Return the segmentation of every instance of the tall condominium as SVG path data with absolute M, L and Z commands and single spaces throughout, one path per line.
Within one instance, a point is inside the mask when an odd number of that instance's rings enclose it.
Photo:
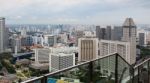
M 139 33 L 139 44 L 140 46 L 144 46 L 145 42 L 145 33 Z
M 100 40 L 99 44 L 100 56 L 108 55 L 108 54 L 116 52 L 122 56 L 128 63 L 133 64 L 135 63 L 136 59 L 136 27 L 132 19 L 131 18 L 127 18 L 124 24 L 123 25 L 123 34 L 122 41 L 116 41 L 104 40 Z M 120 38 L 117 38 L 117 39 L 118 40 Z M 117 36 L 119 37 L 121 36 Z
M 79 52 L 78 60 L 81 61 L 88 61 L 94 59 L 98 57 L 98 38 L 90 37 L 85 37 L 83 38 L 79 38 L 78 42 Z
M 100 32 L 101 38 L 102 39 L 106 39 L 106 28 L 101 28 L 101 34 Z
M 5 32 L 4 34 L 5 28 L 5 18 L 0 18 L 0 53 L 3 52 L 4 52 L 5 46 L 5 38 L 4 40 L 5 34 L 4 36 Z
M 101 34 L 100 26 L 96 26 L 96 37 L 99 39 L 101 39 L 101 35 L 100 32 Z
M 112 31 L 111 26 L 107 26 L 106 29 L 106 40 L 111 40 L 111 35 Z
M 122 41 L 131 41 L 132 39 L 136 39 L 136 26 L 132 18 L 127 18 L 124 23 L 123 26 L 123 34 Z
M 99 40 L 102 39 L 111 40 L 111 35 L 112 31 L 111 30 L 111 26 L 107 26 L 106 28 L 100 28 L 100 26 L 96 26 L 96 36 Z
M 114 29 L 112 29 L 111 40 L 116 40 L 121 41 L 121 39 L 123 35 L 123 30 L 122 26 L 114 26 Z
M 107 40 L 100 40 L 99 42 L 100 56 L 102 56 L 117 52 L 120 56 L 121 56 L 128 62 L 132 64 L 132 63 L 131 59 L 130 59 L 132 55 L 130 53 L 131 47 L 130 46 L 130 42 L 115 41 Z
M 129 55 L 131 55 L 130 59 L 132 64 L 135 63 L 136 59 L 136 29 L 137 29 L 135 24 L 132 18 L 127 18 L 124 23 L 123 26 L 123 34 L 122 41 L 130 42 L 130 50 L 131 48 L 130 52 L 131 54 Z

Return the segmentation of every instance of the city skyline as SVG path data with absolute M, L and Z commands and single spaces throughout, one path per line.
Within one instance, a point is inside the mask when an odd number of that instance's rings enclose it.
M 150 1 L 146 0 L 31 0 L 4 0 L 6 1 L 1 1 L 0 6 L 0 14 L 1 16 L 6 18 L 7 23 L 5 24 L 60 24 L 97 24 L 104 25 L 111 24 L 109 25 L 118 24 L 122 24 L 123 19 L 127 18 L 125 17 L 130 17 L 134 18 L 137 24 L 150 24 L 148 19 L 150 19 L 150 18 L 148 15 L 150 12 L 149 7 Z

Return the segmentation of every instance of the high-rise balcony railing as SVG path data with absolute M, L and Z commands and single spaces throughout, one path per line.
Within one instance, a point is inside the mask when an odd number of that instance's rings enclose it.
M 114 53 L 94 60 L 88 61 L 78 65 L 60 70 L 58 71 L 47 74 L 24 82 L 22 83 L 150 83 L 150 79 L 149 81 L 150 75 L 150 65 L 149 63 L 150 59 L 148 59 L 139 64 L 135 66 L 134 67 L 127 63 L 121 56 L 116 53 Z

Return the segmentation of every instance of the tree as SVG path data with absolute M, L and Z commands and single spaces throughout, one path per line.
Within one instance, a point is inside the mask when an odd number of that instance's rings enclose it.
M 1 61 L 0 63 L 0 72 L 2 68 L 2 66 Z
M 141 58 L 143 58 L 150 55 L 150 51 L 149 47 L 137 46 L 138 50 L 139 48 L 141 52 Z
M 1 62 L 4 67 L 6 67 L 6 68 L 8 72 L 14 74 L 12 73 L 16 73 L 15 69 L 12 64 L 11 64 L 9 60 L 3 59 Z
M 13 58 L 14 57 L 10 54 L 12 53 L 6 52 L 5 53 L 1 53 L 0 56 L 0 60 L 6 59 L 9 60 Z

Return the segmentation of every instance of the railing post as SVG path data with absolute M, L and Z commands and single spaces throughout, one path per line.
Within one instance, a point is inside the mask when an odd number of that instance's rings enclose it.
M 148 67 L 147 65 L 148 69 L 148 83 L 150 83 L 150 65 L 149 67 L 150 63 L 150 60 L 148 60 Z
M 138 76 L 137 74 L 138 78 L 137 81 L 138 79 L 138 83 L 140 83 L 140 66 L 138 66 Z
M 41 83 L 47 83 L 47 77 L 45 76 L 41 79 Z
M 118 83 L 118 54 L 116 54 L 115 59 L 115 83 Z
M 92 60 L 89 64 L 89 73 L 90 79 L 90 83 L 93 83 L 93 63 Z
M 135 77 L 135 71 L 134 67 L 132 68 L 131 66 L 132 71 L 131 72 L 132 79 L 132 83 L 134 83 Z

